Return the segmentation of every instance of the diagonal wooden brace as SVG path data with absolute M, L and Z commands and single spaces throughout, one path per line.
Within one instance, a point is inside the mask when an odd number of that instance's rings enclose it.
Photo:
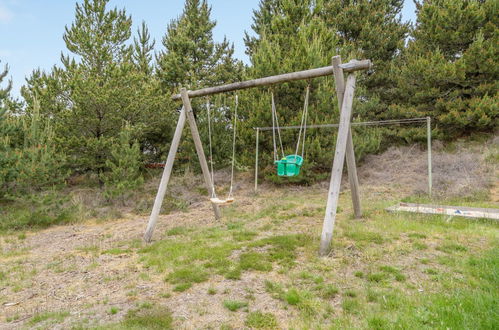
M 347 167 L 352 200 L 355 218 L 361 218 L 362 214 L 361 209 L 359 185 L 356 165 L 354 149 L 352 137 L 351 126 L 347 135 L 346 155 Z M 341 67 L 341 58 L 339 55 L 332 58 L 332 65 L 334 68 L 334 73 L 338 104 L 338 109 L 342 110 L 343 99 L 345 92 L 345 83 L 343 71 Z
M 210 174 L 207 162 L 203 148 L 198 129 L 194 116 L 190 100 L 186 89 L 182 87 L 181 92 L 181 96 L 184 107 L 186 111 L 186 115 L 190 126 L 193 139 L 201 167 L 205 183 L 209 196 L 211 196 L 211 194 L 214 189 L 213 183 Z M 216 219 L 220 219 L 221 215 L 220 210 L 218 205 L 212 202 L 212 205 L 215 216 Z

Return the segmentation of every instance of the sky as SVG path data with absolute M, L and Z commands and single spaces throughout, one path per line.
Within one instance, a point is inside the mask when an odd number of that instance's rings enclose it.
M 62 37 L 65 26 L 70 26 L 74 18 L 76 0 L 0 0 L 0 71 L 6 63 L 9 67 L 9 77 L 13 82 L 12 96 L 19 97 L 21 87 L 25 82 L 25 77 L 29 76 L 34 69 L 39 68 L 49 71 L 52 66 L 60 63 L 60 57 L 61 51 L 67 51 Z M 235 56 L 248 63 L 243 40 L 245 31 L 251 32 L 253 10 L 258 7 L 259 0 L 207 0 L 212 8 L 212 18 L 218 23 L 214 29 L 214 39 L 219 42 L 226 36 L 235 46 Z M 162 48 L 161 39 L 165 32 L 167 24 L 182 13 L 184 0 L 110 0 L 109 7 L 125 8 L 128 14 L 132 16 L 134 35 L 139 24 L 144 20 L 148 26 L 152 38 L 156 40 L 156 51 Z M 413 0 L 404 0 L 404 7 L 402 17 L 404 21 L 415 21 L 415 8 Z

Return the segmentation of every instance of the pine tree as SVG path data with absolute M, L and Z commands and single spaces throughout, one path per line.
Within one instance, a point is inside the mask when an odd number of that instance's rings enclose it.
M 1 85 L 3 81 L 8 75 L 8 66 L 6 65 L 4 69 L 0 74 L 0 196 L 1 198 L 5 190 L 4 186 L 9 182 L 13 181 L 15 177 L 15 171 L 11 166 L 17 161 L 17 156 L 11 149 L 11 140 L 10 135 L 15 128 L 12 124 L 8 114 L 6 104 L 10 96 L 10 91 L 12 87 L 11 81 L 8 82 L 7 86 L 3 87 Z
M 246 36 L 245 40 L 252 65 L 247 71 L 248 77 L 255 78 L 330 65 L 332 51 L 338 43 L 335 36 L 327 27 L 319 15 L 321 8 L 310 1 L 282 0 L 278 1 L 261 1 L 259 11 L 254 11 L 254 23 L 252 27 L 257 34 L 253 37 Z M 272 86 L 269 90 L 274 93 L 280 125 L 300 125 L 306 85 L 310 84 L 309 124 L 314 123 L 334 122 L 339 116 L 332 100 L 334 93 L 333 79 L 329 77 Z M 241 133 L 244 143 L 251 144 L 254 140 L 253 126 L 268 126 L 272 123 L 270 107 L 270 92 L 259 90 L 250 90 L 242 101 L 241 110 L 246 119 Z M 307 168 L 306 175 L 299 178 L 302 182 L 310 181 L 316 176 L 315 172 L 324 165 L 324 154 L 319 151 L 333 148 L 334 140 L 328 131 L 327 136 L 319 131 L 308 131 L 306 163 Z M 288 131 L 282 134 L 285 154 L 295 153 L 297 135 Z M 270 164 L 273 152 L 272 139 L 261 139 L 262 155 L 266 155 L 265 163 Z M 313 162 L 307 155 L 319 155 L 323 157 L 315 157 Z M 253 155 L 246 153 L 248 159 Z M 271 167 L 268 172 L 273 172 Z
M 269 0 L 262 0 L 258 9 L 254 13 L 252 29 L 257 34 L 253 37 L 246 33 L 245 41 L 252 65 L 248 70 L 248 74 L 253 78 L 329 65 L 332 56 L 339 53 L 345 62 L 352 58 L 370 58 L 376 63 L 388 65 L 403 42 L 407 26 L 401 25 L 396 15 L 400 7 L 401 1 L 347 1 L 331 0 L 327 1 Z M 310 112 L 309 123 L 338 122 L 340 110 L 336 109 L 334 80 L 330 77 L 309 81 L 295 82 L 273 87 L 281 125 L 300 125 L 305 85 L 311 84 Z M 308 162 L 310 177 L 302 177 L 306 182 L 314 177 L 313 172 L 322 170 L 329 167 L 330 157 L 325 155 L 321 150 L 333 150 L 335 141 L 330 132 L 312 131 L 309 135 L 309 155 L 313 156 L 314 162 Z M 356 93 L 361 101 L 355 103 L 354 119 L 361 118 L 376 108 L 381 109 L 378 90 L 368 90 L 374 76 L 383 74 L 374 71 L 368 79 L 361 74 Z M 248 115 L 248 127 L 271 123 L 269 95 L 264 95 L 259 91 L 250 97 L 250 105 L 242 107 L 252 109 Z M 360 157 L 379 148 L 380 136 L 362 131 L 356 155 Z M 284 134 L 284 144 L 288 146 L 288 152 L 294 152 L 293 147 L 296 142 L 296 135 Z M 273 147 L 268 140 L 263 147 L 271 155 Z M 248 144 L 253 137 L 252 131 L 248 130 L 244 138 Z M 347 18 L 349 13 L 357 10 L 368 17 L 361 17 L 357 14 Z M 393 30 L 376 36 L 371 34 L 380 31 L 385 28 Z M 372 137 L 373 143 L 364 143 L 366 133 Z M 354 25 L 356 18 L 359 27 Z
M 108 170 L 101 175 L 105 188 L 104 193 L 108 199 L 119 198 L 124 202 L 126 195 L 129 195 L 143 183 L 143 178 L 140 171 L 142 166 L 142 160 L 140 148 L 138 142 L 132 140 L 131 130 L 129 125 L 125 125 L 118 136 L 118 140 L 111 145 L 110 156 L 106 163 Z
M 448 138 L 468 134 L 474 131 L 491 131 L 498 127 L 499 111 L 497 92 L 499 85 L 499 70 L 497 64 L 499 53 L 499 28 L 497 18 L 497 2 L 493 0 L 480 1 L 452 0 L 435 0 L 417 3 L 417 22 L 410 42 L 397 71 L 398 81 L 399 102 L 391 107 L 391 114 L 399 116 L 432 116 L 437 124 L 436 133 Z
M 322 7 L 312 0 L 261 0 L 258 9 L 253 11 L 253 23 L 251 27 L 256 36 L 250 36 L 246 31 L 244 40 L 246 45 L 246 53 L 251 57 L 254 51 L 258 48 L 260 40 L 264 35 L 275 42 L 277 38 L 281 48 L 285 49 L 292 45 L 292 38 L 288 38 L 297 34 L 300 25 L 313 17 Z
M 8 80 L 7 86 L 3 87 L 1 87 L 3 80 L 7 77 L 8 73 L 8 67 L 9 66 L 5 65 L 4 69 L 0 74 L 0 111 L 5 109 L 6 108 L 6 104 L 9 98 L 9 94 L 11 90 L 12 86 L 12 82 Z
M 183 12 L 178 18 L 173 20 L 168 24 L 166 33 L 162 40 L 164 48 L 158 55 L 156 70 L 164 92 L 168 94 L 179 92 L 181 86 L 192 90 L 200 88 L 228 83 L 241 80 L 243 72 L 243 63 L 234 58 L 234 48 L 225 37 L 222 42 L 214 42 L 213 37 L 213 29 L 217 23 L 210 18 L 211 9 L 206 0 L 186 0 Z M 233 109 L 233 100 L 226 102 L 227 107 L 223 107 L 221 98 L 215 97 L 211 100 L 214 120 L 212 122 L 214 136 L 227 131 L 231 121 L 230 115 Z M 192 103 L 202 139 L 208 142 L 207 129 L 208 125 L 205 110 L 205 100 L 194 99 Z M 218 142 L 224 142 L 216 146 L 218 160 L 227 160 L 231 151 L 226 139 L 217 139 Z M 188 159 L 196 156 L 193 143 L 187 138 L 181 150 L 181 158 Z
M 155 45 L 155 41 L 150 39 L 150 33 L 144 20 L 141 25 L 137 30 L 137 37 L 134 37 L 133 56 L 133 60 L 138 70 L 146 76 L 152 76 L 152 63 L 153 54 L 152 54 Z
M 401 13 L 404 0 L 379 0 L 375 1 L 367 0 L 325 0 L 321 15 L 329 28 L 339 37 L 339 44 L 342 54 L 347 54 L 351 57 L 363 59 L 370 59 L 375 67 L 366 75 L 361 76 L 358 85 L 361 89 L 360 94 L 368 101 L 356 110 L 366 119 L 376 119 L 384 113 L 393 100 L 394 91 L 397 87 L 392 72 L 392 66 L 399 53 L 404 49 L 404 45 L 409 29 L 409 23 L 402 23 Z
M 81 65 L 86 68 L 93 70 L 98 74 L 103 74 L 112 64 L 122 62 L 130 53 L 132 48 L 125 43 L 131 37 L 131 17 L 126 14 L 125 10 L 119 10 L 115 8 L 108 11 L 106 7 L 110 0 L 84 0 L 82 4 L 76 3 L 75 20 L 70 27 L 66 27 L 63 38 L 69 51 L 81 57 Z M 62 55 L 63 62 L 67 69 L 72 63 L 70 59 Z
M 39 105 L 36 101 L 34 109 L 30 115 L 14 116 L 0 110 L 0 165 L 0 194 L 20 195 L 42 190 L 56 185 L 63 184 L 67 176 L 67 172 L 64 168 L 66 164 L 64 155 L 57 151 L 54 133 L 49 122 L 40 117 Z
M 171 21 L 167 28 L 166 35 L 162 38 L 162 43 L 165 48 L 157 57 L 157 71 L 163 86 L 171 91 L 181 86 L 191 89 L 195 89 L 220 83 L 235 81 L 241 78 L 242 68 L 241 63 L 233 58 L 233 47 L 225 39 L 221 44 L 213 41 L 213 29 L 217 23 L 210 18 L 211 9 L 206 0 L 186 0 L 183 12 L 178 18 Z
M 129 122 L 138 138 L 145 142 L 145 137 L 141 136 L 141 127 L 152 124 L 150 120 L 165 114 L 164 97 L 160 95 L 157 83 L 151 76 L 151 69 L 147 67 L 152 45 L 148 44 L 148 33 L 144 24 L 139 33 L 140 37 L 137 41 L 138 49 L 128 45 L 131 34 L 131 19 L 124 10 L 106 8 L 109 0 L 86 0 L 76 5 L 75 20 L 66 30 L 63 37 L 67 47 L 75 56 L 61 55 L 62 68 L 54 67 L 50 73 L 34 71 L 23 91 L 23 95 L 28 103 L 27 111 L 31 109 L 34 97 L 40 100 L 43 115 L 51 118 L 62 148 L 66 150 L 76 171 L 90 171 L 100 172 L 104 169 L 112 138 L 118 135 L 123 121 Z M 161 122 L 160 128 L 167 136 L 170 130 Z

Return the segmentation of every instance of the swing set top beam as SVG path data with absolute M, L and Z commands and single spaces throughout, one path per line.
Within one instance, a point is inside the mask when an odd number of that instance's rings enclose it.
M 188 91 L 189 98 L 199 97 L 221 93 L 238 90 L 287 82 L 315 78 L 334 74 L 334 69 L 333 65 L 324 67 L 289 73 L 250 80 L 212 87 L 205 88 L 193 91 Z M 344 72 L 352 72 L 360 70 L 366 70 L 371 68 L 372 64 L 370 60 L 353 60 L 340 66 Z M 172 96 L 172 100 L 180 100 L 182 95 L 176 94 Z

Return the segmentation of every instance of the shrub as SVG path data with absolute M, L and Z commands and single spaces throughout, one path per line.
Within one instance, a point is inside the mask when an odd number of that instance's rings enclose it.
M 142 157 L 139 145 L 136 141 L 132 142 L 130 127 L 128 125 L 120 132 L 118 141 L 111 146 L 111 157 L 105 162 L 109 170 L 100 175 L 105 187 L 104 194 L 109 199 L 120 198 L 124 202 L 127 195 L 139 187 L 143 184 L 143 178 L 141 172 Z
M 0 197 L 8 197 L 24 195 L 64 183 L 69 173 L 64 168 L 66 164 L 66 156 L 56 150 L 56 143 L 54 133 L 48 121 L 41 119 L 39 112 L 39 106 L 36 102 L 31 115 L 13 116 L 4 111 L 0 113 Z

